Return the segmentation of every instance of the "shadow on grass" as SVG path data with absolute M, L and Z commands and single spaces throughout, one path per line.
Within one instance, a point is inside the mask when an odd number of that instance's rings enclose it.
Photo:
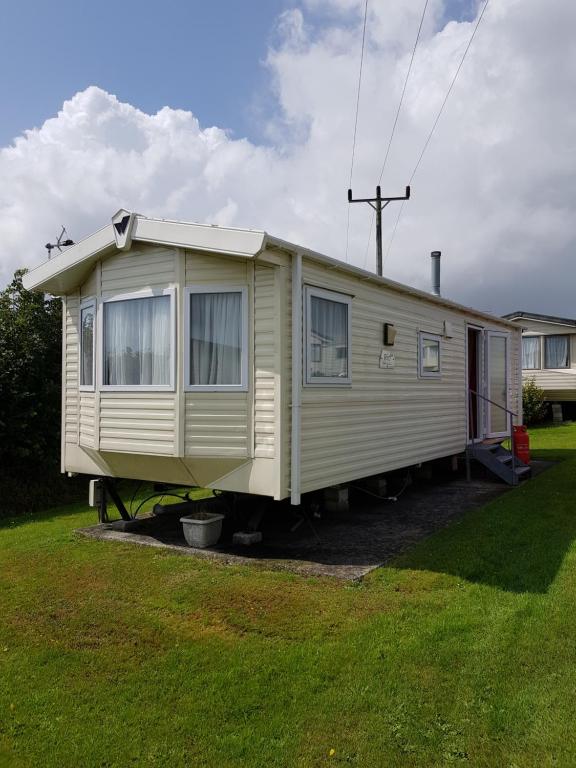
M 553 449 L 538 450 L 538 458 L 551 461 L 566 459 L 561 463 L 483 507 L 467 515 L 460 521 L 416 546 L 391 564 L 402 569 L 423 570 L 454 575 L 473 583 L 482 584 L 513 592 L 545 593 L 555 578 L 576 535 L 576 512 L 574 502 L 576 487 L 576 452 Z

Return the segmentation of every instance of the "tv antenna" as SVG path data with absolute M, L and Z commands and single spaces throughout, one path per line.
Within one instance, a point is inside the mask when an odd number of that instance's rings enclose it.
M 376 188 L 376 198 L 353 199 L 352 194 L 352 190 L 348 188 L 348 203 L 368 203 L 376 212 L 376 239 L 377 261 L 377 272 L 378 276 L 382 276 L 382 211 L 391 201 L 402 201 L 410 199 L 410 186 L 406 187 L 405 196 L 383 198 L 381 195 L 381 189 L 379 185 Z
M 68 238 L 64 239 L 64 237 L 67 233 L 63 224 L 62 226 L 62 230 L 60 234 L 57 239 L 56 243 L 47 243 L 45 246 L 48 252 L 48 259 L 50 259 L 52 254 L 52 250 L 56 248 L 60 253 L 63 247 L 68 247 L 74 245 L 74 241 Z

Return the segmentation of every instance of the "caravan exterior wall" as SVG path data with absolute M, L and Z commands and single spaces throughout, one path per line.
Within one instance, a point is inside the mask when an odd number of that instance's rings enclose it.
M 265 495 L 280 499 L 439 458 L 463 452 L 468 441 L 466 340 L 468 326 L 499 332 L 508 338 L 507 406 L 520 414 L 520 329 L 513 324 L 374 277 L 308 252 L 301 252 L 301 282 L 293 295 L 302 297 L 301 336 L 292 341 L 292 282 L 298 249 L 276 240 L 251 256 L 139 241 L 136 237 L 126 252 L 108 246 L 84 272 L 78 287 L 63 294 L 63 471 L 151 480 Z M 103 386 L 103 317 L 106 304 L 151 295 L 170 297 L 170 383 L 149 387 Z M 241 294 L 245 313 L 245 366 L 241 387 L 190 387 L 185 375 L 190 340 L 185 328 L 190 295 L 222 291 Z M 337 343 L 310 327 L 311 295 L 348 306 L 348 327 Z M 93 380 L 90 386 L 80 384 L 83 310 L 95 315 Z M 439 371 L 422 375 L 423 338 L 440 350 Z M 311 355 L 321 355 L 324 348 L 330 377 L 316 377 Z M 292 354 L 301 356 L 302 370 L 297 392 L 292 393 Z M 395 345 L 384 348 L 384 324 L 395 326 Z M 292 445 L 292 427 L 300 438 Z M 292 468 L 292 455 L 299 464 Z

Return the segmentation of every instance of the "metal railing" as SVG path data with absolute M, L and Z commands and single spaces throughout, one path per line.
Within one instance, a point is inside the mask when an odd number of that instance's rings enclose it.
M 472 395 L 476 396 L 505 412 L 507 416 L 512 462 L 511 466 L 512 470 L 512 485 L 518 485 L 518 478 L 516 474 L 516 461 L 514 439 L 514 418 L 518 418 L 518 414 L 478 392 L 469 388 L 468 391 L 468 403 L 469 407 L 468 411 L 469 429 L 473 411 Z M 470 481 L 471 477 L 470 457 L 469 446 L 467 446 L 466 455 L 466 472 L 467 480 Z M 479 421 L 478 414 L 478 403 L 476 403 L 476 420 Z M 468 442 L 473 442 L 473 439 Z

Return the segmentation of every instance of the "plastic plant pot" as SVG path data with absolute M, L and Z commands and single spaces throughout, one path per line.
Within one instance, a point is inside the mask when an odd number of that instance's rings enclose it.
M 223 514 L 201 511 L 199 511 L 180 518 L 183 528 L 184 537 L 188 545 L 195 548 L 206 548 L 215 545 L 218 541 L 220 537 L 222 529 Z

